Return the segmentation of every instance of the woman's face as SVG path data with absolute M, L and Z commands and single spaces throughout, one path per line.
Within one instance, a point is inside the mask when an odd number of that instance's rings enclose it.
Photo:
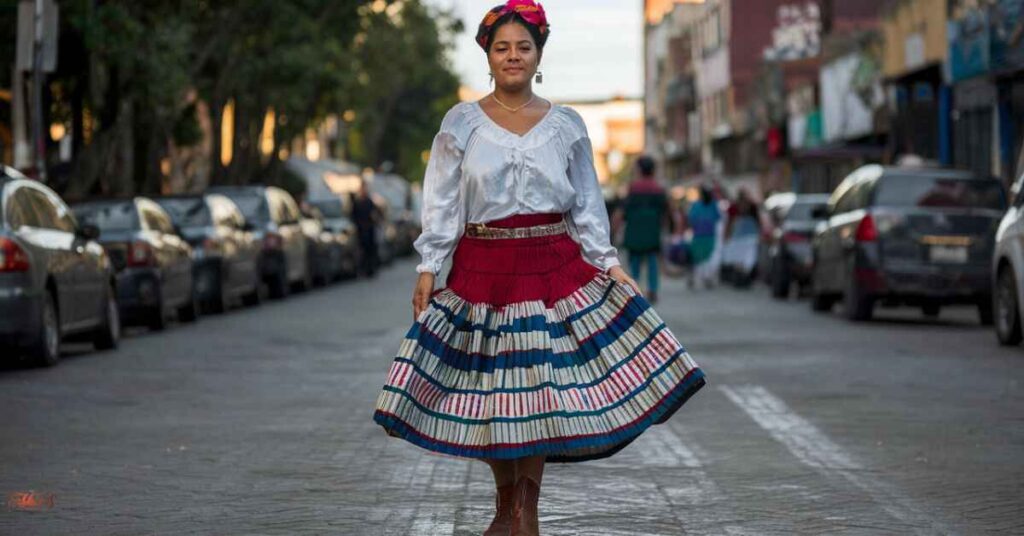
M 494 76 L 495 85 L 505 90 L 515 91 L 520 90 L 529 85 L 539 66 L 541 54 L 528 30 L 521 23 L 513 22 L 502 25 L 495 33 L 494 41 L 488 54 L 488 60 L 491 72 Z

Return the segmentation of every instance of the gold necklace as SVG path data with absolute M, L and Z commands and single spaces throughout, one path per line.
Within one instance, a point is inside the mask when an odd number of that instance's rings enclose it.
M 496 94 L 492 93 L 491 96 L 494 101 L 507 111 L 511 113 L 516 113 L 527 106 L 532 103 L 535 98 L 535 95 L 531 95 L 530 99 L 525 103 L 519 106 L 514 108 L 507 105 L 497 98 Z

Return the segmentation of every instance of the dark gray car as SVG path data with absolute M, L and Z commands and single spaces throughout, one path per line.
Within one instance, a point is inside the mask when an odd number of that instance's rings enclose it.
M 175 312 L 180 321 L 191 322 L 197 318 L 192 272 L 192 250 L 183 238 L 178 235 L 170 217 L 158 204 L 144 196 L 124 200 L 109 200 L 75 204 L 73 209 L 78 220 L 97 226 L 100 231 L 99 241 L 107 251 L 116 270 L 118 304 L 125 323 L 143 324 L 155 330 L 164 329 L 169 315 Z
M 116 348 L 120 338 L 120 323 L 114 285 L 114 273 L 108 256 L 95 240 L 99 232 L 94 226 L 79 224 L 68 207 L 57 194 L 39 182 L 29 180 L 11 168 L 0 166 L 0 296 L 0 344 L 27 353 L 39 365 L 54 365 L 59 359 L 59 345 L 62 338 L 79 334 L 89 337 L 97 349 Z
M 826 208 L 829 196 L 825 194 L 802 194 L 796 196 L 773 216 L 775 226 L 768 238 L 767 256 L 768 278 L 774 298 L 784 299 L 789 296 L 791 284 L 795 282 L 802 290 L 809 285 L 812 266 L 811 243 L 816 227 L 822 221 L 814 216 Z
M 929 317 L 937 316 L 942 306 L 953 304 L 977 304 L 982 321 L 990 324 L 992 320 L 990 266 L 997 226 L 1006 208 L 1006 194 L 1000 181 L 963 171 L 929 168 L 887 167 L 871 165 L 858 169 L 843 181 L 832 195 L 825 215 L 828 219 L 819 228 L 813 242 L 812 307 L 819 311 L 829 310 L 835 301 L 843 299 L 846 316 L 852 320 L 870 320 L 876 304 L 918 306 Z
M 257 305 L 262 299 L 262 281 L 258 267 L 261 245 L 254 234 L 252 225 L 248 224 L 236 204 L 224 195 L 210 193 L 156 198 L 156 202 L 166 210 L 181 234 L 193 248 L 193 272 L 197 297 L 205 310 L 215 313 L 224 312 L 233 300 L 240 299 L 246 305 Z
M 323 217 L 322 222 L 323 228 L 333 234 L 341 249 L 341 276 L 349 278 L 356 276 L 359 264 L 360 255 L 355 226 L 349 217 L 350 208 L 346 207 L 345 198 L 336 198 L 314 200 L 309 203 L 318 209 Z
M 222 194 L 231 199 L 238 207 L 249 224 L 253 227 L 256 238 L 262 243 L 259 269 L 272 298 L 284 298 L 289 292 L 292 285 L 304 290 L 311 288 L 313 274 L 308 261 L 308 250 L 307 241 L 300 224 L 300 210 L 293 197 L 283 189 L 271 186 L 224 186 L 212 188 L 211 192 Z

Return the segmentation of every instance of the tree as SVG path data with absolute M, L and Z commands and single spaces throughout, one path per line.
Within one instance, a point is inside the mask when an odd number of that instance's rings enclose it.
M 415 173 L 423 166 L 420 154 L 427 147 L 444 111 L 455 101 L 458 82 L 446 60 L 451 32 L 462 28 L 445 13 L 432 13 L 418 0 L 63 0 L 58 72 L 51 77 L 47 94 L 49 120 L 69 123 L 75 140 L 74 162 L 69 173 L 57 176 L 54 186 L 73 196 L 157 192 L 165 188 L 163 163 L 181 149 L 204 141 L 200 121 L 208 110 L 210 147 L 206 152 L 214 183 L 241 183 L 277 180 L 280 168 L 279 155 L 288 142 L 331 116 L 351 109 L 357 119 L 352 128 L 355 152 L 361 164 L 375 166 L 390 159 L 404 172 Z M 220 135 L 224 108 L 233 105 L 232 159 L 228 166 L 220 165 Z M 268 155 L 259 149 L 266 116 L 274 110 L 274 145 Z

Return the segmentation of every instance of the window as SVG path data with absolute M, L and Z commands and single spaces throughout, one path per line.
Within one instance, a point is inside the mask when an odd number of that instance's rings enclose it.
M 5 212 L 8 225 L 12 230 L 16 230 L 23 226 L 34 227 L 39 227 L 38 221 L 33 208 L 27 198 L 27 189 L 22 188 L 15 191 L 9 196 Z
M 157 206 L 149 203 L 139 202 L 139 209 L 143 220 L 147 229 L 158 232 L 172 234 L 175 232 L 174 227 L 169 217 L 164 211 Z
M 213 225 L 234 227 L 234 223 L 232 220 L 232 213 L 228 204 L 223 198 L 212 196 L 207 199 L 212 218 Z
M 134 204 L 130 202 L 123 202 L 119 203 L 103 203 L 76 205 L 75 212 L 80 221 L 94 225 L 102 231 L 127 231 L 136 229 L 137 225 L 136 221 L 137 215 Z
M 1002 184 L 996 180 L 980 180 L 961 178 L 952 178 L 922 175 L 924 176 L 888 176 L 882 181 L 878 197 L 878 204 L 888 206 L 905 206 L 927 208 L 971 208 L 988 209 L 1001 211 L 1005 209 L 1006 201 Z
M 61 230 L 57 208 L 46 193 L 35 188 L 28 187 L 22 189 L 25 193 L 29 206 L 31 206 L 35 213 L 37 218 L 37 227 L 42 228 L 56 230 Z
M 159 200 L 159 204 L 171 217 L 172 221 L 181 227 L 185 228 L 192 227 L 199 227 L 210 225 L 210 215 L 206 205 L 202 198 L 166 198 Z

